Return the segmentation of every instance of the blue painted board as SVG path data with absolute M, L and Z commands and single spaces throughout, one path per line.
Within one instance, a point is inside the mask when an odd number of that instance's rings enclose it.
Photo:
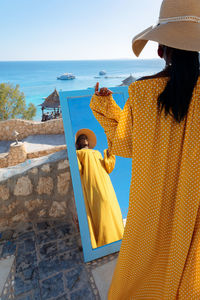
M 121 241 L 117 241 L 113 243 L 94 249 L 92 249 L 84 201 L 80 177 L 78 168 L 75 145 L 75 133 L 81 128 L 88 128 L 94 131 L 97 137 L 97 144 L 95 149 L 98 149 L 103 155 L 103 150 L 107 148 L 107 140 L 103 129 L 95 119 L 89 106 L 91 98 L 94 93 L 94 89 L 87 89 L 87 90 L 59 92 L 66 140 L 71 173 L 75 199 L 79 221 L 80 231 L 85 262 L 87 262 L 112 253 L 119 251 L 121 243 Z M 116 193 L 122 212 L 123 218 L 126 218 L 128 207 L 129 190 L 131 173 L 131 161 L 132 160 L 118 157 L 116 159 L 116 166 L 114 170 L 110 175 L 112 183 Z M 122 108 L 128 98 L 128 87 L 115 87 L 110 89 L 113 91 L 113 96 L 118 105 Z

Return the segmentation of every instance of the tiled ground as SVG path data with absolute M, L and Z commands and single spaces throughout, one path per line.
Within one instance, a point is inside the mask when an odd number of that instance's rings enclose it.
M 43 222 L 35 224 L 28 223 L 22 230 L 15 232 L 5 232 L 0 234 L 0 259 L 9 255 L 16 254 L 15 293 L 16 300 L 50 300 L 54 299 L 59 300 L 73 300 L 84 299 L 88 300 L 99 299 L 98 293 L 91 286 L 90 275 L 83 261 L 82 251 L 78 248 L 75 235 L 71 233 L 71 228 L 69 224 L 57 221 L 51 222 Z

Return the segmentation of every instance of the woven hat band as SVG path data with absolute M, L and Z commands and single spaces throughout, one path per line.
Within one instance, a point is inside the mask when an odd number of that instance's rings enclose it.
M 164 18 L 159 18 L 158 24 L 168 23 L 173 22 L 191 22 L 200 23 L 200 17 L 194 16 L 180 16 L 176 17 Z

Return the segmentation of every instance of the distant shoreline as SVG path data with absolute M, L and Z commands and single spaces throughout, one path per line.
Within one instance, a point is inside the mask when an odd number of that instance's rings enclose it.
M 9 62 L 13 62 L 11 63 L 18 62 L 71 62 L 88 61 L 121 61 L 144 61 L 161 60 L 158 58 L 137 58 L 133 57 L 135 58 L 127 58 L 109 59 L 86 59 L 68 60 L 0 60 L 0 63 Z
M 37 112 L 34 118 L 35 121 L 41 121 L 41 117 L 42 113 L 40 104 L 56 89 L 59 91 L 83 90 L 94 86 L 98 80 L 101 86 L 112 87 L 121 85 L 123 80 L 132 74 L 133 77 L 137 78 L 155 73 L 163 69 L 164 64 L 162 59 L 135 59 L 134 57 L 130 59 L 129 58 L 96 60 L 46 60 L 38 61 L 34 60 L 28 61 L 24 60 L 6 61 L 0 61 L 0 82 L 8 82 L 14 85 L 19 84 L 20 90 L 25 94 L 27 106 L 31 102 L 35 104 L 37 108 Z M 58 76 L 66 72 L 68 73 L 72 73 L 76 76 L 76 80 L 66 80 L 68 81 L 57 80 Z M 100 78 L 96 78 L 101 70 L 106 70 L 106 76 L 101 76 Z

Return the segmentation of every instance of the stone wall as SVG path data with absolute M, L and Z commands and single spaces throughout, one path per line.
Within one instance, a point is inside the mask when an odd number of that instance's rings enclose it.
M 63 122 L 61 118 L 60 119 L 50 120 L 45 122 L 41 122 L 31 121 L 19 119 L 15 119 L 3 121 L 0 121 L 0 140 L 14 140 L 13 133 L 14 129 L 15 130 L 20 133 L 19 138 L 20 140 L 27 137 L 27 136 L 41 134 L 62 134 L 64 133 Z
M 67 151 L 65 150 L 38 159 L 28 160 L 24 163 L 12 168 L 8 168 L 1 171 L 0 176 L 0 231 L 9 228 L 14 228 L 16 224 L 30 222 L 28 221 L 36 222 L 39 220 L 44 220 L 58 218 L 71 218 L 75 212 L 75 206 L 69 166 L 69 162 L 67 158 Z
M 66 145 L 55 146 L 55 147 L 48 149 L 31 152 L 28 152 L 27 154 L 25 147 L 23 143 L 20 142 L 16 145 L 15 143 L 11 144 L 10 148 L 9 153 L 2 155 L 0 155 L 0 168 L 5 168 L 10 166 L 14 166 L 27 160 L 28 159 L 37 158 L 43 156 L 49 155 L 49 154 L 53 153 L 66 149 Z

